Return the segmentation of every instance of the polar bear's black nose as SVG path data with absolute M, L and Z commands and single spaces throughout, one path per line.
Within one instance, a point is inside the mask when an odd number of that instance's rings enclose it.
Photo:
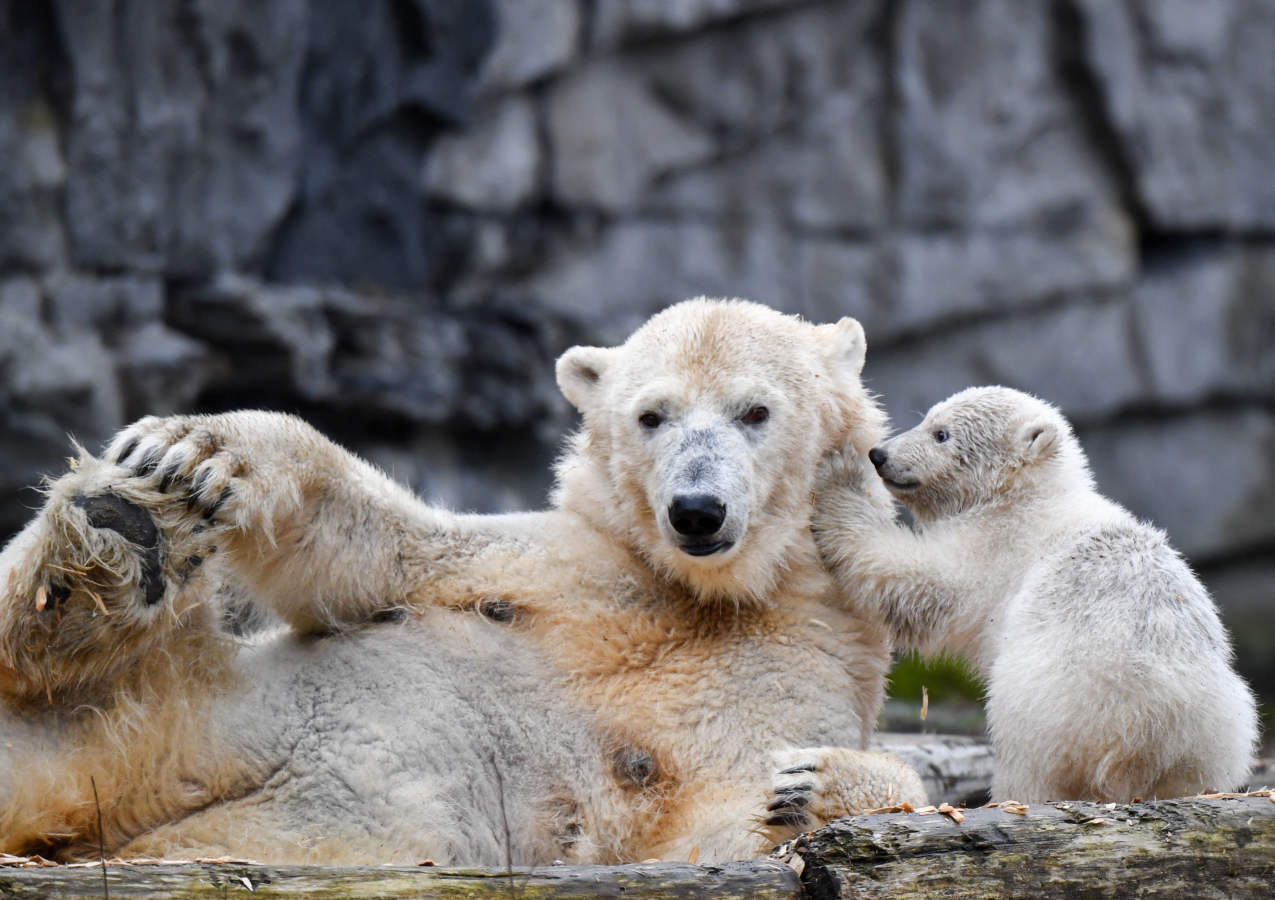
M 716 533 L 724 522 L 726 506 L 713 496 L 704 494 L 680 495 L 675 497 L 669 508 L 669 521 L 679 534 L 690 536 L 706 536 Z
M 870 449 L 868 456 L 873 465 L 878 469 L 885 463 L 888 457 L 886 452 L 878 446 Z

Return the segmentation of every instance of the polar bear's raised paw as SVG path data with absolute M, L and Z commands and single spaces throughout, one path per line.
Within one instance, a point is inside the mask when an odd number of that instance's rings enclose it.
M 224 510 L 235 492 L 235 483 L 249 473 L 248 462 L 243 456 L 225 447 L 221 436 L 195 419 L 184 417 L 161 418 L 147 417 L 128 427 L 117 436 L 106 452 L 106 459 L 128 469 L 134 477 L 148 480 L 161 493 L 181 492 L 190 508 L 210 520 Z

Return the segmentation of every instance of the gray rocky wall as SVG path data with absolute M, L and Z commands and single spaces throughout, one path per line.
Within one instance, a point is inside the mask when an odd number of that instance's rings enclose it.
M 26 487 L 63 466 L 69 432 L 93 449 L 126 420 L 148 413 L 264 406 L 294 410 L 437 500 L 487 511 L 542 503 L 557 441 L 573 420 L 552 383 L 552 359 L 572 342 L 613 343 L 665 304 L 696 294 L 747 296 L 821 321 L 854 314 L 870 336 L 866 377 L 903 428 L 934 401 L 969 383 L 1003 382 L 1056 400 L 1076 421 L 1104 490 L 1167 529 L 1223 602 L 1248 673 L 1275 694 L 1275 35 L 1272 0 L 414 0 L 170 0 L 0 0 L 0 533 L 15 530 L 39 501 Z

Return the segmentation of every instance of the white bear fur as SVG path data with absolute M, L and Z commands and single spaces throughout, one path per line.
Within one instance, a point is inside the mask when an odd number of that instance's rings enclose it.
M 99 835 L 110 854 L 163 856 L 232 855 L 278 862 L 408 862 L 522 864 L 616 862 L 647 858 L 721 860 L 759 854 L 791 832 L 780 824 L 763 827 L 774 750 L 805 745 L 863 750 L 880 708 L 889 652 L 883 629 L 841 608 L 808 529 L 815 475 L 821 455 L 846 441 L 864 451 L 884 435 L 884 418 L 859 383 L 865 340 L 856 321 L 816 326 L 751 303 L 700 299 L 671 307 L 617 348 L 575 348 L 558 363 L 559 384 L 584 417 L 561 462 L 553 509 L 509 515 L 461 515 L 431 506 L 291 416 L 260 412 L 144 419 L 121 433 L 101 460 L 81 453 L 77 468 L 51 484 L 44 509 L 0 556 L 0 850 L 72 857 L 96 854 Z M 670 495 L 686 484 L 704 485 L 725 499 L 731 547 L 697 558 L 680 551 L 665 520 Z M 863 803 L 925 802 L 918 776 L 893 756 L 865 753 L 855 757 Z M 160 530 L 158 571 L 138 546 L 88 519 L 82 500 L 107 495 L 141 508 Z M 283 624 L 249 639 L 233 639 L 219 623 L 237 595 Z M 146 572 L 162 571 L 162 596 L 144 604 Z M 740 415 L 764 403 L 766 421 L 747 425 Z M 103 828 L 99 834 L 90 776 L 100 793 Z M 638 423 L 653 408 L 664 418 L 655 430 Z
M 1230 790 L 1242 784 L 1251 764 L 1257 732 L 1254 697 L 1232 668 L 1232 649 L 1209 594 L 1161 533 L 1098 493 L 1077 439 L 1060 411 L 1036 398 L 1001 386 L 966 389 L 932 408 L 918 426 L 878 445 L 877 477 L 857 449 L 830 458 L 814 522 L 820 548 L 843 587 L 849 607 L 885 622 L 899 643 L 930 653 L 950 651 L 970 658 L 986 680 L 988 724 L 996 759 L 993 798 L 1026 802 L 1066 799 L 1113 801 L 1175 797 L 1211 789 Z M 895 523 L 869 495 L 881 492 L 882 482 L 915 517 L 916 531 Z

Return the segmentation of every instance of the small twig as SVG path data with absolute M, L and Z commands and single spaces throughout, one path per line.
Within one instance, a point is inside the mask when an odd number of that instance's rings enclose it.
M 507 883 L 511 897 L 516 895 L 512 866 L 512 844 L 511 833 L 506 808 L 502 773 L 493 751 L 491 758 L 491 762 L 496 777 L 499 805 L 505 840 L 505 854 Z
M 89 776 L 94 796 L 97 818 L 99 845 L 99 855 L 102 873 L 104 900 L 109 900 L 109 890 L 104 849 L 104 839 L 102 815 L 98 793 L 94 776 Z

